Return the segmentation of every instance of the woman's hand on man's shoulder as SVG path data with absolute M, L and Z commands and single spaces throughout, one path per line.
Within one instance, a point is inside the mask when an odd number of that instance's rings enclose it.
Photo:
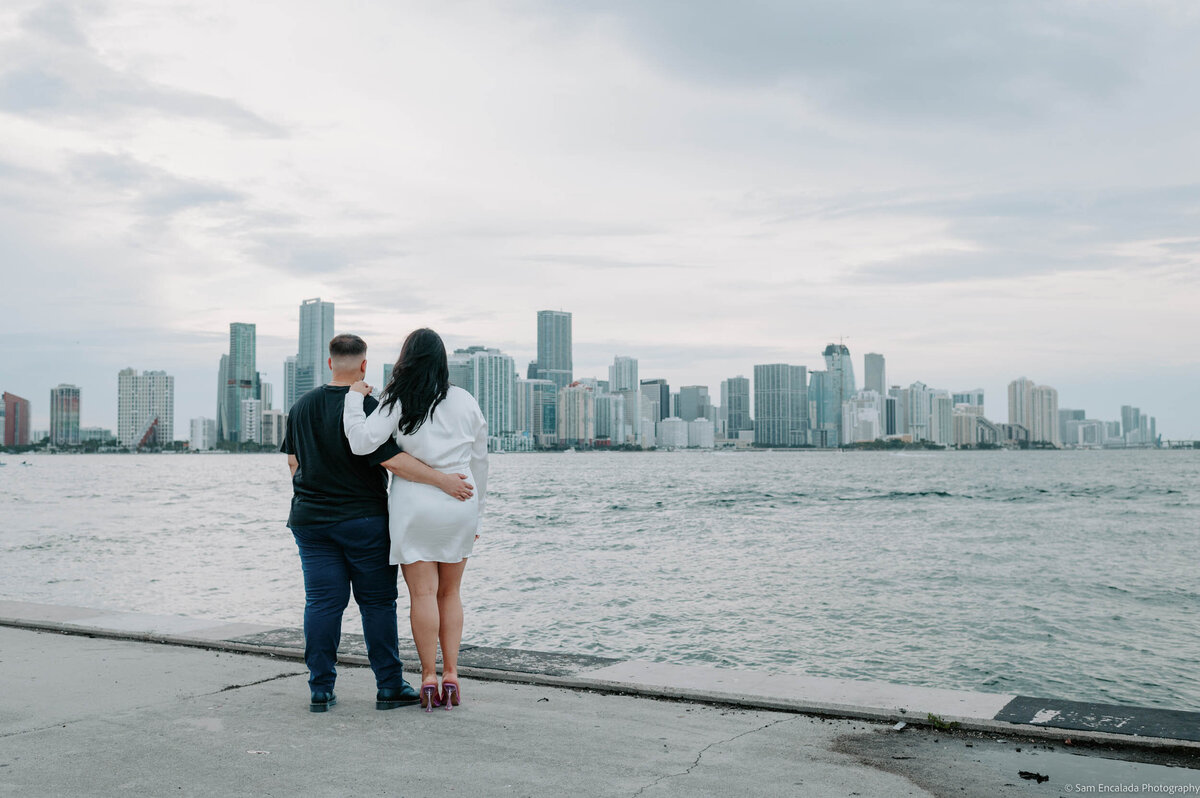
M 350 390 L 361 394 L 368 397 L 374 389 L 364 381 L 360 380 L 355 382 L 350 386 Z

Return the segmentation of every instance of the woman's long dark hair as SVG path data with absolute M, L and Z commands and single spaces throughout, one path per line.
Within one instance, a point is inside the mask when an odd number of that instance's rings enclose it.
M 420 328 L 408 334 L 384 391 L 381 410 L 387 410 L 399 401 L 401 405 L 400 433 L 407 435 L 414 433 L 433 412 L 437 406 L 446 396 L 450 384 L 446 350 L 443 341 L 437 333 L 427 328 Z

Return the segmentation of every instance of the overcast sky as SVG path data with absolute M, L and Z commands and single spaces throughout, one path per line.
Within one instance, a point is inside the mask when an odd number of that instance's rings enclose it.
M 257 323 L 259 367 L 282 393 L 282 360 L 296 351 L 299 303 L 317 295 L 336 304 L 336 328 L 368 339 L 372 381 L 414 326 L 437 328 L 451 347 L 482 343 L 511 353 L 521 372 L 536 352 L 535 313 L 541 308 L 573 311 L 576 376 L 604 376 L 615 354 L 639 357 L 641 376 L 711 386 L 768 361 L 820 367 L 823 345 L 844 335 L 861 382 L 863 353 L 884 353 L 890 382 L 987 391 L 988 416 L 1006 421 L 1006 384 L 1020 375 L 1058 388 L 1060 404 L 1113 420 L 1126 402 L 1156 416 L 1166 437 L 1200 438 L 1200 46 L 1200 8 L 1191 0 L 962 3 L 921 0 L 525 2 L 32 2 L 8 0 L 0 6 L 0 336 L 4 351 L 0 388 L 32 399 L 34 426 L 47 427 L 49 388 L 61 382 L 81 385 L 83 424 L 115 427 L 118 369 L 164 369 L 176 376 L 176 437 L 187 438 L 190 417 L 215 415 L 217 365 L 232 321 Z

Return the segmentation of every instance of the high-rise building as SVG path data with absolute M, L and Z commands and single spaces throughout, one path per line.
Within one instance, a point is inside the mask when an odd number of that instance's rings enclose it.
M 721 405 L 723 414 L 726 421 L 726 437 L 736 440 L 739 431 L 753 429 L 750 411 L 750 387 L 748 379 L 740 375 L 721 381 Z
M 1022 376 L 1008 384 L 1008 424 L 1022 426 L 1027 431 L 1031 430 L 1034 382 Z
M 577 382 L 573 382 L 559 391 L 558 400 L 557 434 L 559 443 L 571 446 L 582 445 L 591 445 L 595 437 L 595 409 L 594 390 Z
M 285 413 L 290 413 L 291 408 L 298 397 L 297 388 L 297 372 L 298 356 L 289 356 L 285 359 L 284 368 L 284 408 Z
M 147 371 L 141 374 L 133 368 L 125 368 L 118 373 L 118 422 L 117 439 L 120 445 L 131 449 L 158 448 L 170 445 L 174 435 L 174 377 L 163 371 Z
M 244 399 L 241 403 L 241 421 L 239 439 L 239 443 L 249 443 L 262 444 L 262 423 L 263 405 L 260 399 Z
M 882 395 L 872 390 L 865 389 L 843 403 L 843 417 L 842 428 L 844 436 L 842 443 L 870 442 L 883 437 L 883 421 L 884 411 Z
M 1140 408 L 1132 406 L 1126 405 L 1121 407 L 1121 427 L 1122 435 L 1127 442 L 1138 442 L 1141 426 L 1141 413 Z
M 884 355 L 876 353 L 867 353 L 864 357 L 864 389 L 874 391 L 881 397 L 886 396 L 886 369 Z
M 56 446 L 76 446 L 80 444 L 80 402 L 81 396 L 80 387 L 73 385 L 61 384 L 51 390 L 50 399 L 50 435 L 51 443 Z
M 954 438 L 953 404 L 951 395 L 945 391 L 932 391 L 929 398 L 930 402 L 929 423 L 929 440 L 938 445 L 947 446 L 953 445 Z
M 217 442 L 216 433 L 216 419 L 198 417 L 190 420 L 190 429 L 189 448 L 194 451 L 203 451 L 215 448 Z
M 713 449 L 715 444 L 713 424 L 706 418 L 700 417 L 693 420 L 685 422 L 687 426 L 688 448 Z
M 3 403 L 3 445 L 8 446 L 26 446 L 30 444 L 30 404 L 28 400 L 5 391 L 2 395 Z
M 638 375 L 638 362 L 636 358 L 624 356 L 615 356 L 613 365 L 609 367 L 609 376 L 610 392 L 640 391 L 640 381 Z
M 678 417 L 685 421 L 691 421 L 699 418 L 704 419 L 709 417 L 711 409 L 711 403 L 707 386 L 693 385 L 691 386 L 681 386 L 679 393 L 679 408 Z
M 262 445 L 278 450 L 282 444 L 285 432 L 284 428 L 286 417 L 282 410 L 274 409 L 267 409 L 262 411 L 262 424 L 261 441 Z
M 806 378 L 806 367 L 786 364 L 754 365 L 754 427 L 756 444 L 774 446 L 794 446 L 807 444 L 808 408 Z
M 299 310 L 299 342 L 296 371 L 296 398 L 327 382 L 329 375 L 328 361 L 329 355 L 328 349 L 330 340 L 334 337 L 334 302 L 323 302 L 319 297 L 302 301 Z
M 479 349 L 473 347 L 469 356 L 470 386 L 469 390 L 476 399 L 488 425 L 489 435 L 496 436 L 514 432 L 516 370 L 513 358 L 494 348 Z
M 656 403 L 659 411 L 656 422 L 668 417 L 670 410 L 670 390 L 669 385 L 665 379 L 640 379 L 640 385 L 643 398 Z
M 854 396 L 857 391 L 850 352 L 844 344 L 829 343 L 823 353 L 826 364 L 828 398 L 827 402 L 831 406 L 833 419 L 838 428 L 838 440 L 843 439 L 841 428 L 843 417 L 841 410 L 843 402 Z
M 1073 426 L 1073 422 L 1081 422 L 1086 420 L 1086 411 L 1078 409 L 1060 408 L 1058 412 L 1059 431 L 1060 441 L 1065 444 L 1073 444 L 1080 443 L 1077 432 L 1078 428 L 1077 424 Z
M 384 363 L 382 369 L 383 381 L 380 387 L 381 393 L 386 387 L 390 381 L 394 366 L 394 362 Z
M 907 432 L 914 442 L 933 440 L 933 432 L 930 427 L 930 418 L 933 390 L 929 389 L 924 383 L 918 381 L 913 383 L 907 388 L 902 390 L 900 399 L 904 406 L 901 414 L 906 422 Z
M 1034 387 L 1031 393 L 1031 425 L 1029 429 L 1031 443 L 1047 443 L 1056 447 L 1061 446 L 1061 441 L 1058 411 L 1058 395 L 1056 389 L 1048 386 L 1040 385 Z
M 572 315 L 568 312 L 547 310 L 537 311 L 537 378 L 548 379 L 555 383 L 557 390 L 565 387 L 573 381 L 572 334 Z
M 956 406 L 965 405 L 982 408 L 984 407 L 984 390 L 980 388 L 952 393 L 952 403 Z M 984 415 L 982 409 L 979 414 Z
M 259 398 L 259 377 L 256 367 L 256 325 L 251 323 L 230 323 L 229 355 L 222 363 L 225 374 L 225 388 L 217 418 L 219 438 L 224 441 L 240 441 L 242 436 L 241 421 L 241 403 L 247 399 Z

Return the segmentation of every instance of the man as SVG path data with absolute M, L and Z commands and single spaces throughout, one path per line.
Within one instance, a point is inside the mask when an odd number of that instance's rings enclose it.
M 367 344 L 358 336 L 342 334 L 331 339 L 329 346 L 332 381 L 301 396 L 289 411 L 282 451 L 287 453 L 294 491 L 288 523 L 299 549 L 306 591 L 304 619 L 305 657 L 310 672 L 311 712 L 323 712 L 336 703 L 334 687 L 342 618 L 352 587 L 360 612 L 369 661 L 377 681 L 376 709 L 385 710 L 419 702 L 419 695 L 403 677 L 398 648 L 396 604 L 398 567 L 390 564 L 387 512 L 387 471 L 407 480 L 433 485 L 461 501 L 471 496 L 473 487 L 462 474 L 443 474 L 402 452 L 392 439 L 368 456 L 352 455 L 342 427 L 344 399 L 350 385 L 365 378 Z M 378 401 L 367 396 L 364 406 L 368 414 L 376 408 Z

